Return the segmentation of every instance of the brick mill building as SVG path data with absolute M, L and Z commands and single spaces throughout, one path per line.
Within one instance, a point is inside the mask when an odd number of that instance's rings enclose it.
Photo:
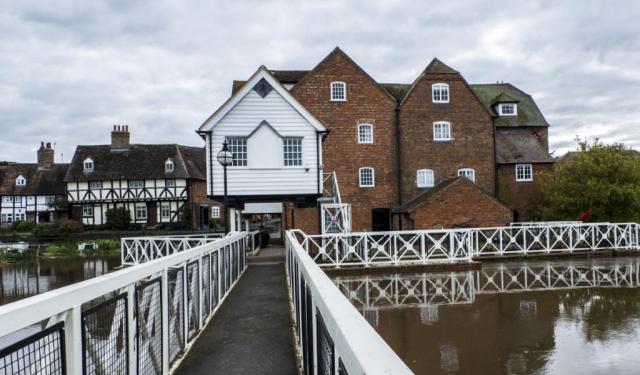
M 322 231 L 322 211 L 319 203 L 327 201 L 327 176 L 335 176 L 342 202 L 351 204 L 351 230 L 426 229 L 436 227 L 458 227 L 508 224 L 515 217 L 521 220 L 532 219 L 541 196 L 536 185 L 536 174 L 552 165 L 553 161 L 548 152 L 548 125 L 531 96 L 508 84 L 472 85 L 458 72 L 437 59 L 433 60 L 412 84 L 378 83 L 340 49 L 336 48 L 310 71 L 276 71 L 261 67 L 248 81 L 233 81 L 232 96 L 197 130 L 206 142 L 207 154 L 208 196 L 217 199 L 222 196 L 222 169 L 214 158 L 225 140 L 230 144 L 235 163 L 229 168 L 229 195 L 236 212 L 255 202 L 281 202 L 285 228 L 299 228 L 310 233 Z M 435 209 L 434 203 L 444 198 L 456 204 L 445 209 Z

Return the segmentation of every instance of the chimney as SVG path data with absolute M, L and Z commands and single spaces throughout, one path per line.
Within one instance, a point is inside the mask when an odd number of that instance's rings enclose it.
M 111 150 L 125 150 L 129 148 L 130 140 L 130 135 L 128 125 L 114 125 L 111 134 Z
M 42 168 L 47 169 L 51 168 L 54 163 L 54 150 L 51 146 L 51 142 L 44 143 L 42 141 L 40 147 L 37 152 L 37 158 L 38 168 Z

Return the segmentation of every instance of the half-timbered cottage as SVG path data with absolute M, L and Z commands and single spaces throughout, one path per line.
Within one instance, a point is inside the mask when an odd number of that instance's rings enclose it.
M 0 225 L 6 226 L 19 221 L 29 221 L 38 223 L 49 222 L 65 215 L 66 211 L 64 202 L 65 198 L 65 192 L 64 177 L 67 170 L 68 164 L 54 164 L 54 150 L 50 144 L 42 142 L 37 152 L 37 163 L 19 163 L 5 162 L 0 164 Z
M 206 197 L 205 149 L 201 148 L 170 144 L 130 144 L 130 135 L 128 126 L 114 126 L 111 136 L 111 145 L 81 145 L 77 147 L 65 178 L 67 198 L 71 207 L 71 216 L 88 226 L 106 225 L 106 214 L 108 210 L 122 207 L 129 211 L 132 223 L 144 225 L 171 224 L 185 221 L 182 216 L 191 211 L 191 222 L 194 227 L 207 227 L 211 218 L 220 219 L 220 206 Z M 183 210 L 186 205 L 192 210 Z

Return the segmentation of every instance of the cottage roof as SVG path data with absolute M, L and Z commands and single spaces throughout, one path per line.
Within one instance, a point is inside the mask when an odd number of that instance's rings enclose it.
M 65 195 L 64 177 L 67 171 L 69 164 L 55 164 L 50 168 L 38 168 L 38 163 L 7 163 L 0 166 L 0 195 Z M 19 176 L 23 176 L 27 180 L 24 186 L 16 186 L 16 180 Z
M 174 144 L 130 144 L 127 150 L 113 150 L 110 145 L 81 145 L 77 147 L 65 177 L 64 181 L 82 181 L 128 179 L 179 178 L 188 178 L 206 180 L 206 168 L 205 149 L 200 147 L 193 147 Z M 92 158 L 95 169 L 91 172 L 83 172 L 83 161 L 88 158 Z M 165 162 L 170 158 L 174 163 L 174 172 L 165 172 Z
M 528 129 L 510 129 L 499 128 L 496 132 L 496 163 L 501 164 L 530 163 L 552 163 L 556 160 L 549 155 L 546 148 L 532 131 Z
M 497 83 L 495 84 L 471 84 L 470 86 L 486 107 L 496 116 L 495 123 L 498 126 L 538 126 L 547 127 L 549 125 L 535 102 L 531 96 L 509 83 Z M 495 105 L 502 102 L 518 102 L 517 116 L 498 116 Z

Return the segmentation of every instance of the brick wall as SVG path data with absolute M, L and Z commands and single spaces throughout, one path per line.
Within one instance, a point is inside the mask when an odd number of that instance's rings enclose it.
M 321 232 L 319 214 L 319 207 L 296 207 L 294 202 L 283 202 L 283 213 L 282 222 L 285 230 L 294 229 L 299 229 L 308 234 L 318 234 Z
M 402 218 L 402 230 L 417 229 L 480 227 L 505 226 L 513 220 L 513 212 L 505 205 L 480 189 L 469 181 L 461 179 L 453 184 L 412 212 Z
M 548 172 L 552 170 L 554 164 L 533 164 L 533 181 L 529 182 L 517 182 L 515 178 L 515 164 L 506 164 L 498 165 L 497 170 L 497 196 L 511 208 L 516 212 L 515 219 L 518 221 L 532 221 L 539 218 L 537 211 L 537 207 L 543 202 L 543 197 L 538 184 L 540 174 L 544 172 Z
M 475 96 L 460 74 L 445 74 L 425 73 L 405 100 L 400 109 L 400 139 L 402 174 L 402 197 L 404 202 L 416 195 L 419 191 L 416 185 L 416 170 L 421 169 L 430 169 L 434 171 L 435 184 L 443 180 L 455 177 L 459 168 L 475 168 L 476 183 L 484 190 L 493 194 L 495 181 L 494 129 L 492 118 Z M 433 124 L 437 121 L 447 121 L 451 123 L 451 141 L 439 142 L 433 140 Z M 447 104 L 433 103 L 431 86 L 435 83 L 445 83 L 449 84 L 450 100 Z
M 192 224 L 195 229 L 199 226 L 199 209 L 200 205 L 206 205 L 210 207 L 216 206 L 220 208 L 220 217 L 217 219 L 220 226 L 224 226 L 224 211 L 223 204 L 207 197 L 207 182 L 204 180 L 188 179 L 189 193 L 189 203 L 192 209 Z M 211 215 L 211 211 L 209 211 L 209 216 Z
M 396 164 L 395 101 L 340 50 L 336 49 L 328 56 L 310 73 L 291 90 L 292 94 L 315 116 L 330 130 L 323 144 L 323 158 L 324 172 L 336 171 L 343 202 L 352 204 L 352 230 L 372 229 L 371 210 L 375 208 L 392 208 L 396 203 Z M 333 80 L 346 82 L 347 100 L 340 102 L 330 101 L 330 84 Z M 360 167 L 372 167 L 375 171 L 375 187 L 367 188 L 360 188 L 358 172 Z M 357 127 L 359 123 L 369 123 L 373 125 L 373 144 L 358 144 Z

